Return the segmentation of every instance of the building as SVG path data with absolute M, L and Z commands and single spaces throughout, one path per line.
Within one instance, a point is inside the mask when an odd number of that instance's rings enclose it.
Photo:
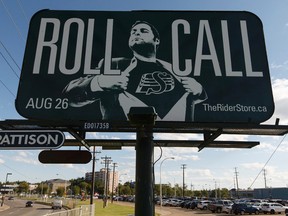
M 52 180 L 48 180 L 47 182 L 49 190 L 49 193 L 56 194 L 57 189 L 62 187 L 66 189 L 70 186 L 70 182 L 66 180 L 58 179 L 50 179 Z
M 255 198 L 253 197 L 254 193 L 254 190 L 252 189 L 246 189 L 248 190 L 240 189 L 238 190 L 234 188 L 230 190 L 230 197 L 233 198 Z
M 99 170 L 101 171 L 95 172 L 95 181 L 99 181 L 104 183 L 102 184 L 105 184 L 106 180 L 105 180 L 107 176 L 108 180 L 108 189 L 109 193 L 112 192 L 112 186 L 113 188 L 113 192 L 115 192 L 117 187 L 119 183 L 119 178 L 118 173 L 116 170 L 114 173 L 114 185 L 113 182 L 113 172 L 109 170 L 107 175 L 106 169 L 103 168 Z M 92 180 L 92 172 L 89 172 L 85 174 L 85 180 L 91 182 Z
M 8 185 L 10 184 L 5 185 L 4 183 L 0 189 L 0 194 L 10 194 L 14 193 L 15 187 L 16 189 L 19 185 L 18 184 Z
M 288 188 L 286 187 L 280 187 L 278 188 L 258 188 L 254 189 L 254 198 L 257 199 L 279 199 L 288 200 Z

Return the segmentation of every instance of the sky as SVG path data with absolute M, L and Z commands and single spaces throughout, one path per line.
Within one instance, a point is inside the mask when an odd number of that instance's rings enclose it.
M 280 125 L 286 125 L 288 121 L 288 112 L 287 114 L 288 98 L 286 92 L 288 88 L 288 1 L 284 0 L 179 0 L 138 1 L 134 0 L 111 0 L 107 1 L 101 0 L 48 0 L 0 0 L 0 55 L 0 120 L 15 119 L 24 119 L 17 112 L 14 104 L 16 97 L 30 19 L 36 12 L 43 9 L 62 10 L 119 11 L 142 10 L 150 10 L 233 11 L 250 11 L 259 17 L 263 24 L 265 40 L 275 106 L 275 111 L 272 117 L 262 124 L 274 124 L 276 118 L 280 118 Z M 261 188 L 265 186 L 263 169 L 265 169 L 266 177 L 266 186 L 271 187 L 288 187 L 287 157 L 288 149 L 288 139 L 284 136 L 273 136 L 221 135 L 218 140 L 260 141 L 260 145 L 251 149 L 230 149 L 220 148 L 214 149 L 206 148 L 199 152 L 197 148 L 164 148 L 160 159 L 160 149 L 156 147 L 154 151 L 154 158 L 159 160 L 155 165 L 155 183 L 159 183 L 160 171 L 160 165 L 163 159 L 161 175 L 163 184 L 169 183 L 182 185 L 182 172 L 181 165 L 186 163 L 185 176 L 185 182 L 189 189 L 212 189 L 216 186 L 231 189 L 235 187 L 235 178 L 237 173 L 239 188 L 245 189 L 250 188 Z M 82 165 L 78 164 L 58 165 L 42 164 L 38 161 L 39 150 L 0 150 L 0 182 L 4 182 L 8 172 L 13 174 L 8 176 L 8 181 L 27 181 L 33 183 L 55 178 L 70 179 L 84 177 L 86 172 L 92 172 L 92 163 Z M 97 154 L 96 171 L 104 167 L 102 157 L 109 156 L 117 165 L 116 169 L 119 173 L 121 182 L 135 181 L 135 149 L 126 147 L 121 150 L 103 150 L 97 146 L 97 151 L 102 152 Z M 132 133 L 123 134 L 119 133 L 89 133 L 87 137 L 105 139 L 135 139 L 136 135 Z M 196 140 L 202 138 L 201 134 L 168 134 L 154 134 L 154 139 Z

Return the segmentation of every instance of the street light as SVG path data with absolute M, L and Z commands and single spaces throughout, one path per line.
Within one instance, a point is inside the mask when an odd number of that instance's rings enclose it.
M 12 173 L 7 173 L 6 175 L 5 188 L 5 192 L 7 189 L 7 187 L 8 175 L 12 175 Z
M 161 163 L 160 164 L 160 205 L 162 208 L 162 186 L 161 177 L 161 173 L 162 165 L 165 160 L 172 159 L 176 159 L 173 157 L 168 157 L 164 159 L 163 159 Z

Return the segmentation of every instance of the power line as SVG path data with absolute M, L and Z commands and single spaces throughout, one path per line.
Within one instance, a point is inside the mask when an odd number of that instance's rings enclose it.
M 16 98 L 16 95 L 6 86 L 4 82 L 0 79 L 0 81 L 5 88 Z
M 18 0 L 17 1 L 17 2 L 19 6 L 24 17 L 26 18 L 27 22 L 29 21 L 27 16 L 24 10 L 20 1 Z
M 13 68 L 6 58 L 0 50 L 0 53 L 3 58 L 7 64 L 16 76 L 19 80 L 20 77 L 19 76 Z
M 15 60 L 8 50 L 2 42 L 0 39 L 0 42 L 2 46 L 5 50 L 9 56 L 12 60 L 19 70 L 20 72 L 21 70 L 21 68 L 20 67 Z
M 249 188 L 251 188 L 255 182 L 258 178 L 262 171 L 266 166 L 272 158 L 275 153 L 278 149 L 286 137 L 287 134 L 285 134 L 280 142 L 276 148 L 272 153 L 266 162 L 263 167 L 258 174 L 252 183 Z
M 2 165 L 15 172 L 21 175 L 27 179 L 30 179 L 30 177 L 28 177 L 20 172 L 10 167 L 3 163 L 0 163 L 0 165 Z
M 20 29 L 14 20 L 11 14 L 6 6 L 3 1 L 4 0 L 1 0 L 1 2 L 4 8 L 12 22 L 13 22 L 14 26 L 16 29 L 19 35 L 22 39 L 25 43 L 25 39 L 20 30 Z

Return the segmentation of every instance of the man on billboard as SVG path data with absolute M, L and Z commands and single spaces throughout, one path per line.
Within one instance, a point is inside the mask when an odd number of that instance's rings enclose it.
M 122 57 L 118 58 L 112 58 L 111 69 L 120 70 L 120 75 L 107 75 L 104 70 L 104 62 L 102 59 L 98 65 L 101 71 L 101 75 L 90 75 L 71 81 L 65 88 L 63 92 L 69 100 L 70 106 L 75 107 L 81 107 L 95 102 L 100 100 L 100 108 L 103 120 L 128 120 L 127 115 L 131 107 L 140 107 L 153 106 L 158 116 L 157 120 L 168 121 L 194 121 L 194 111 L 195 105 L 202 102 L 207 99 L 207 95 L 201 84 L 191 77 L 179 76 L 173 72 L 171 64 L 157 58 L 156 55 L 160 42 L 160 37 L 156 28 L 148 22 L 142 21 L 138 21 L 131 27 L 129 42 L 129 47 L 133 53 L 132 59 Z

